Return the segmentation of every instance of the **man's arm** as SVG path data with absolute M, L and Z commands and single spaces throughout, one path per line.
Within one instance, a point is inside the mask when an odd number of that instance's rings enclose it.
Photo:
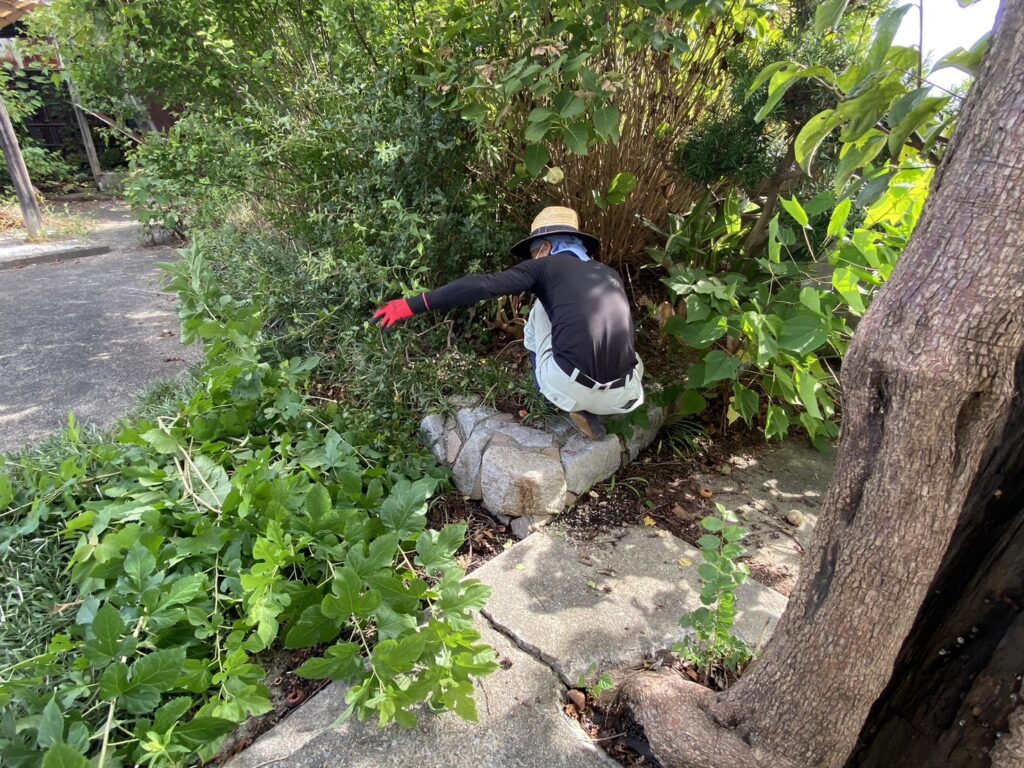
M 457 279 L 438 289 L 408 300 L 414 314 L 420 314 L 427 311 L 444 311 L 455 307 L 468 306 L 484 299 L 527 292 L 534 292 L 540 281 L 543 268 L 542 259 L 524 261 L 508 270 L 502 272 L 467 276 Z
M 542 259 L 524 261 L 504 272 L 467 276 L 457 279 L 438 289 L 414 298 L 393 300 L 374 315 L 374 322 L 380 322 L 385 327 L 389 327 L 412 316 L 430 311 L 442 311 L 461 306 L 467 306 L 483 299 L 525 292 L 535 292 L 542 279 L 544 265 Z

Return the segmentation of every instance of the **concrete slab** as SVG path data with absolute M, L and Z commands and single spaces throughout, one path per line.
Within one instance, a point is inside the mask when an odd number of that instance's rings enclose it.
M 570 540 L 562 531 L 548 527 L 535 533 L 475 571 L 474 576 L 495 589 L 483 613 L 492 624 L 556 670 L 566 685 L 572 686 L 596 664 L 598 671 L 637 664 L 653 651 L 667 648 L 684 637 L 678 618 L 699 606 L 698 550 L 665 531 L 646 528 L 624 528 L 596 541 L 581 543 Z M 734 632 L 756 648 L 764 645 L 787 604 L 785 597 L 751 580 L 737 592 L 739 611 Z
M 437 718 L 424 713 L 417 728 L 408 732 L 395 726 L 381 731 L 374 722 L 347 721 L 332 729 L 333 720 L 344 710 L 344 686 L 330 686 L 226 764 L 228 768 L 255 768 L 272 764 L 300 768 L 410 768 L 592 768 L 596 766 L 618 766 L 560 711 L 565 691 L 556 675 L 481 620 L 477 621 L 484 640 L 495 648 L 505 668 L 479 682 L 477 693 L 479 723 L 467 723 L 451 713 Z
M 0 282 L 0 452 L 10 452 L 64 428 L 69 410 L 82 423 L 106 425 L 125 414 L 142 391 L 155 382 L 176 377 L 202 357 L 198 347 L 186 348 L 180 344 L 174 297 L 162 291 L 163 274 L 156 264 L 178 258 L 172 247 L 143 247 L 138 244 L 138 227 L 129 220 L 124 206 L 103 201 L 98 226 L 104 244 L 114 250 L 107 254 L 53 264 L 41 264 L 5 271 Z
M 834 471 L 835 456 L 823 454 L 801 439 L 795 437 L 777 446 L 760 448 L 754 452 L 734 454 L 716 470 L 694 473 L 693 482 L 712 491 L 710 500 L 694 495 L 693 504 L 708 514 L 712 513 L 717 502 L 736 512 L 749 534 L 745 544 L 751 557 L 749 561 L 759 577 L 787 596 L 795 584 L 802 556 L 808 547 Z

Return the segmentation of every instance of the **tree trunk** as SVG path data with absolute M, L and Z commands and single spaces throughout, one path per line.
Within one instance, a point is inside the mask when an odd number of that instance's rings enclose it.
M 716 768 L 804 766 L 839 768 L 847 763 L 875 703 L 894 679 L 894 665 L 913 671 L 934 661 L 919 654 L 976 615 L 990 629 L 983 611 L 959 601 L 980 598 L 999 580 L 1018 595 L 1023 580 L 1019 562 L 1021 439 L 1021 364 L 1024 346 L 1024 88 L 1024 0 L 1006 0 L 992 46 L 936 180 L 919 226 L 893 275 L 860 324 L 842 370 L 844 424 L 835 475 L 794 595 L 763 655 L 736 686 L 718 698 L 694 692 L 691 685 L 665 676 L 639 676 L 625 683 L 623 693 L 665 765 Z M 1017 621 L 1004 615 L 1002 628 L 990 632 L 988 660 L 974 665 L 975 674 L 990 668 L 998 676 L 1020 663 L 1019 649 L 999 645 L 1015 638 Z M 877 765 L 894 765 L 916 755 L 879 746 Z M 710 737 L 724 754 L 697 744 Z

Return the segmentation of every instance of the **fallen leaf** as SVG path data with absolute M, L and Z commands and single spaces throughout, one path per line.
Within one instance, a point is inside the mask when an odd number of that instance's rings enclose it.
M 711 488 L 704 486 L 702 486 L 699 491 L 699 493 L 703 498 L 708 499 L 713 496 L 713 492 Z
M 526 570 L 526 566 L 524 564 L 520 563 L 515 566 L 515 569 L 519 571 L 524 571 Z
M 570 689 L 568 692 L 568 697 L 578 710 L 582 711 L 586 706 L 586 697 L 584 693 L 577 689 Z
M 685 557 L 680 557 L 677 562 L 683 568 L 688 568 L 692 566 L 692 560 Z
M 518 414 L 520 418 L 524 418 L 528 415 L 528 411 L 524 409 L 519 409 Z
M 588 495 L 592 498 L 598 498 L 599 494 L 592 490 L 588 491 Z
M 649 516 L 645 516 L 643 519 L 643 524 L 648 527 L 655 526 L 657 522 L 653 518 Z

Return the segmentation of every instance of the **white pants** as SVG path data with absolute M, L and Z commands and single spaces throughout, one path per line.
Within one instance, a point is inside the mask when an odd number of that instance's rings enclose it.
M 585 411 L 598 415 L 610 415 L 627 413 L 639 407 L 644 401 L 642 382 L 643 365 L 638 356 L 636 367 L 624 385 L 613 389 L 603 388 L 599 385 L 592 388 L 577 382 L 576 378 L 580 371 L 576 368 L 571 375 L 565 373 L 555 360 L 551 345 L 551 324 L 548 315 L 538 299 L 533 305 L 524 331 L 524 347 L 535 354 L 535 372 L 540 392 L 558 408 L 566 412 Z

